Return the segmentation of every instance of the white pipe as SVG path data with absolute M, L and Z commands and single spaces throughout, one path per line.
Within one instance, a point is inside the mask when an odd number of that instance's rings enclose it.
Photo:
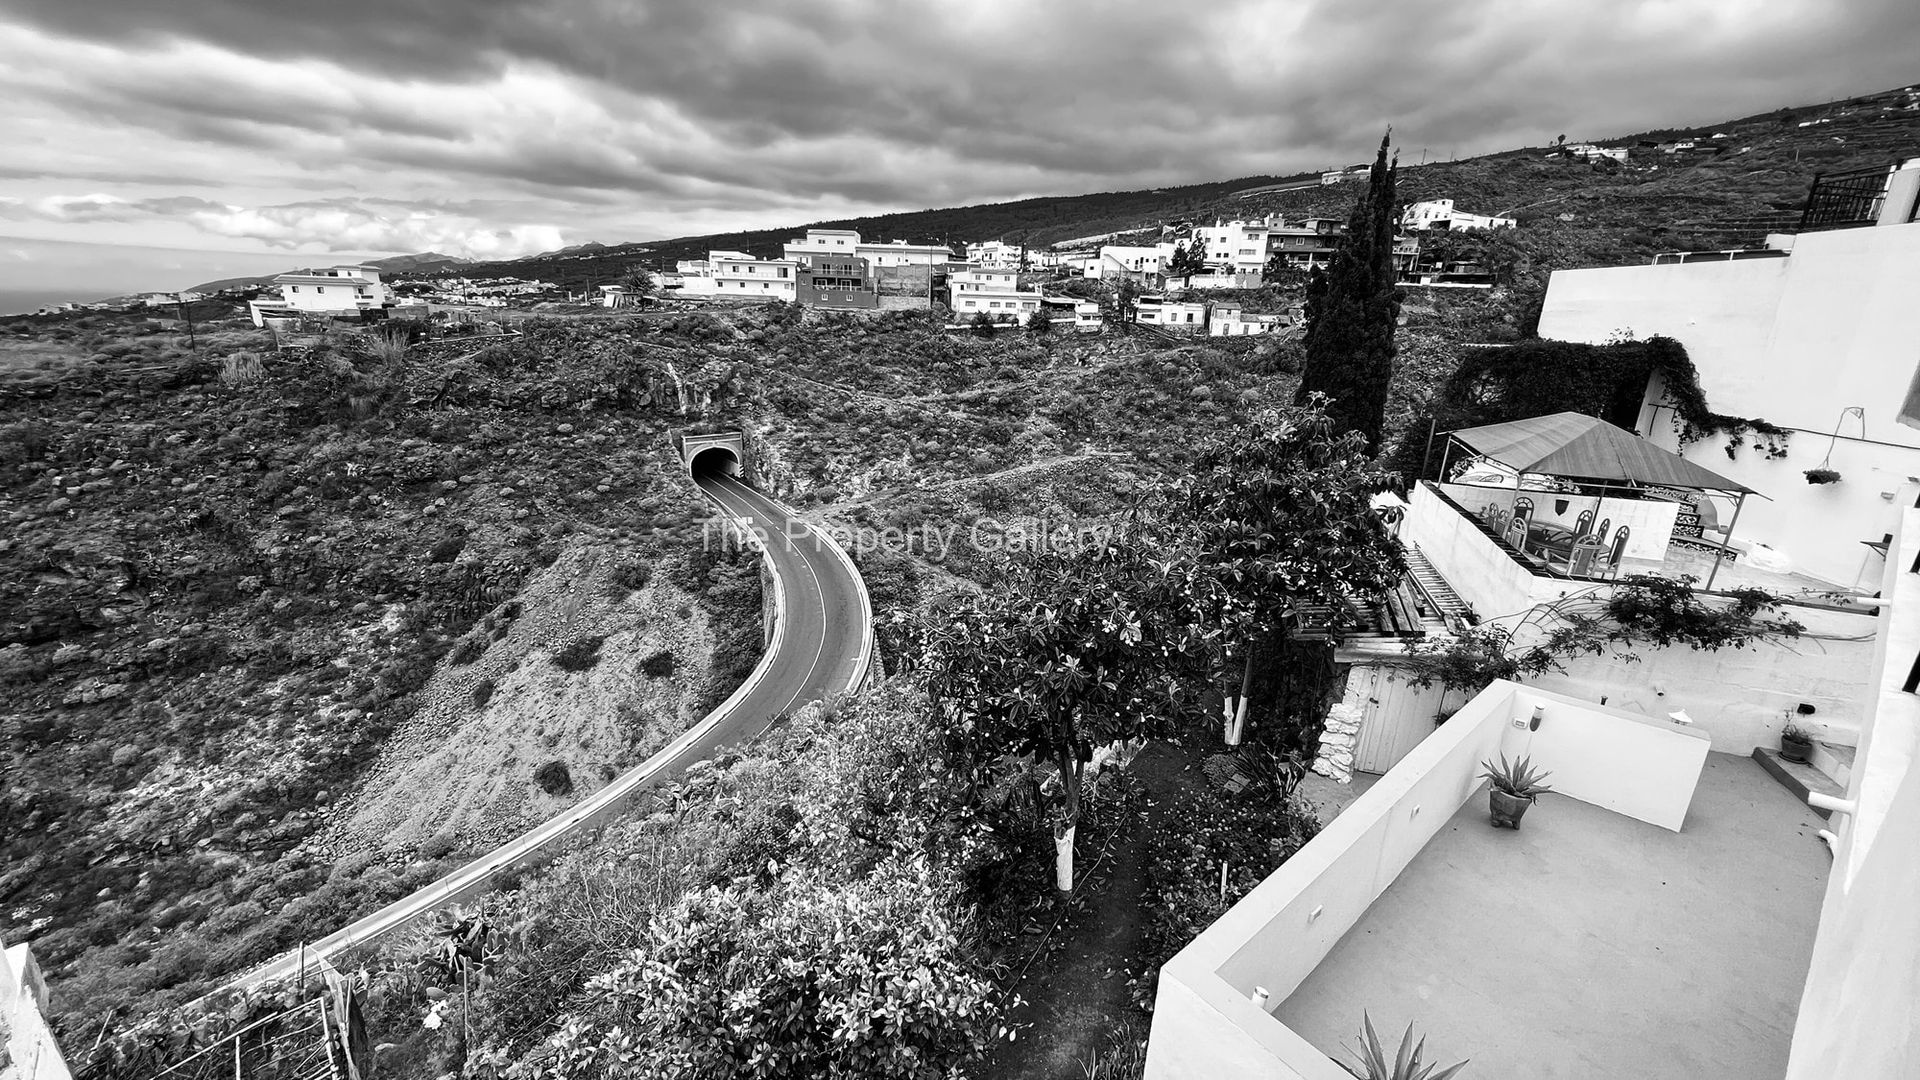
M 1809 791 L 1806 797 L 1807 804 L 1816 809 L 1822 809 L 1834 813 L 1853 815 L 1857 809 L 1857 803 L 1852 800 L 1838 798 L 1816 791 Z

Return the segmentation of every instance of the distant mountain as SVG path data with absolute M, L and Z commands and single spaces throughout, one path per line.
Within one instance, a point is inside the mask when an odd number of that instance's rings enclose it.
M 364 264 L 391 273 L 422 273 L 441 272 L 452 267 L 470 265 L 475 260 L 433 252 L 396 256 L 368 261 Z
M 231 289 L 245 289 L 264 286 L 271 283 L 275 275 L 236 277 L 205 282 L 188 287 L 185 291 L 204 293 L 211 293 Z
M 1453 197 L 1465 211 L 1515 214 L 1542 244 L 1559 252 L 1541 264 L 1550 267 L 1609 265 L 1667 250 L 1713 250 L 1758 244 L 1765 233 L 1795 226 L 1813 174 L 1879 167 L 1920 153 L 1920 88 L 1902 88 L 1819 104 L 1787 107 L 1745 118 L 1593 139 L 1598 144 L 1630 148 L 1629 163 L 1589 163 L 1555 155 L 1553 146 L 1521 147 L 1477 157 L 1417 164 L 1402 159 L 1398 191 L 1403 202 Z M 635 268 L 659 271 L 717 248 L 777 258 L 783 241 L 812 228 L 852 228 L 873 239 L 958 245 L 993 239 L 1043 246 L 1085 237 L 1280 213 L 1290 218 L 1347 215 L 1359 188 L 1355 184 L 1318 184 L 1318 173 L 1297 173 L 1135 191 L 1040 197 L 1012 202 L 917 211 L 610 246 L 587 243 L 524 259 L 475 263 L 461 270 L 467 277 L 532 277 L 571 289 L 615 281 Z
M 366 265 L 390 274 L 413 273 L 437 273 L 472 264 L 475 260 L 433 252 L 426 252 L 364 261 L 358 265 Z M 215 292 L 227 289 L 244 289 L 269 285 L 278 274 L 270 274 L 214 280 L 191 286 L 185 291 L 204 292 Z M 334 265 L 322 260 L 315 260 L 306 265 Z M 289 267 L 284 273 L 300 267 Z

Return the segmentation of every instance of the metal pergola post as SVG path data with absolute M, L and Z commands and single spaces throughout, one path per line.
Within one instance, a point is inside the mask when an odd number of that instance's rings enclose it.
M 1729 522 L 1725 537 L 1716 548 L 1715 559 L 1708 578 L 1702 591 L 1711 591 L 1713 585 L 1726 551 L 1730 546 L 1744 503 L 1747 492 L 1740 492 L 1733 515 Z

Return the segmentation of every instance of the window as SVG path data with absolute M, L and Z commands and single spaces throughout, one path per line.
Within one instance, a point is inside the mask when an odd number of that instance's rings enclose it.
M 291 286 L 289 290 L 293 293 L 297 293 L 300 291 L 298 286 Z

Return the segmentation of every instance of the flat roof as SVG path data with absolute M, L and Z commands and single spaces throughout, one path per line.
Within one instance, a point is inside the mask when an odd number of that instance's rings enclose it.
M 1749 758 L 1709 753 L 1681 831 L 1677 833 L 1557 794 L 1544 795 L 1516 831 L 1490 827 L 1485 795 L 1470 797 L 1294 993 L 1273 1010 L 1277 1018 L 1321 1051 L 1342 1062 L 1366 1011 L 1384 1040 L 1395 1043 L 1409 1021 L 1417 1023 L 1434 1058 L 1445 1064 L 1471 1058 L 1467 1076 L 1556 1078 L 1633 1077 L 1637 1080 L 1746 1080 L 1782 1076 L 1832 860 L 1816 834 L 1825 824 Z

